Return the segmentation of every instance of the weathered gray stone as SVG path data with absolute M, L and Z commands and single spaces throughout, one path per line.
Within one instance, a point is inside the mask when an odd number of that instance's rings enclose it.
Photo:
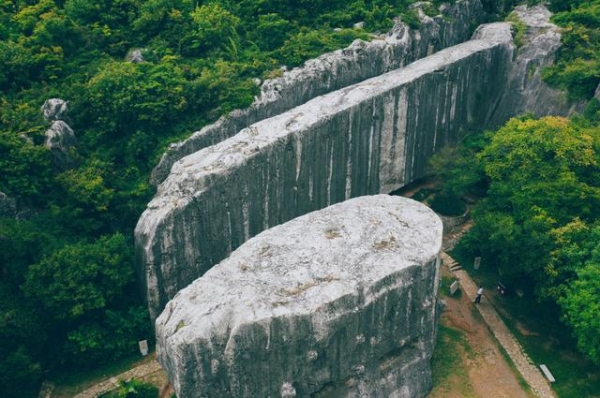
M 490 128 L 504 124 L 508 118 L 527 113 L 540 117 L 550 115 L 569 116 L 576 112 L 581 113 L 585 107 L 585 101 L 570 102 L 565 91 L 552 88 L 543 81 L 541 75 L 542 69 L 554 63 L 555 55 L 561 44 L 561 38 L 560 29 L 549 21 L 551 14 L 543 4 L 532 7 L 523 5 L 515 8 L 513 12 L 526 26 L 523 45 L 519 48 L 510 74 L 508 87 L 490 123 Z
M 68 102 L 58 98 L 53 98 L 46 100 L 41 108 L 45 121 L 64 120 L 65 115 L 68 111 Z
M 50 127 L 45 133 L 45 146 L 50 149 L 53 156 L 53 160 L 56 166 L 60 169 L 68 168 L 72 162 L 72 157 L 69 151 L 77 144 L 77 140 L 73 131 L 68 124 L 61 120 L 55 120 Z
M 130 51 L 129 51 L 125 58 L 125 61 L 128 62 L 136 63 L 140 63 L 145 61 L 143 53 L 144 49 L 134 49 Z
M 17 208 L 16 199 L 11 197 L 0 191 L 0 217 L 14 218 L 17 212 Z
M 503 88 L 513 51 L 509 24 L 490 24 L 480 38 L 437 53 L 394 71 L 319 97 L 281 114 L 254 124 L 232 138 L 183 158 L 174 165 L 168 178 L 159 186 L 157 194 L 141 217 L 135 231 L 138 269 L 148 300 L 153 319 L 170 298 L 251 237 L 266 229 L 307 213 L 356 196 L 391 192 L 424 175 L 427 160 L 437 149 L 457 140 L 463 129 L 485 126 Z
M 399 21 L 387 35 L 369 42 L 358 40 L 345 49 L 326 54 L 307 62 L 301 67 L 285 72 L 282 77 L 265 81 L 261 89 L 261 93 L 249 108 L 236 110 L 221 118 L 215 123 L 203 128 L 184 141 L 172 144 L 153 171 L 150 182 L 156 186 L 165 179 L 174 163 L 185 156 L 237 134 L 240 130 L 266 118 L 271 117 L 304 103 L 316 97 L 398 68 L 442 49 L 468 40 L 472 33 L 473 27 L 483 22 L 489 16 L 484 11 L 480 0 L 460 0 L 445 8 L 440 15 L 432 18 L 424 16 L 419 30 L 412 30 Z
M 437 321 L 438 255 L 442 242 L 442 223 L 427 206 L 406 198 L 379 195 L 354 199 L 303 216 L 259 234 L 242 245 L 229 257 L 179 293 L 167 306 L 156 322 L 158 360 L 166 371 L 179 397 L 232 398 L 281 397 L 313 398 L 424 397 L 431 387 L 430 359 L 434 348 Z

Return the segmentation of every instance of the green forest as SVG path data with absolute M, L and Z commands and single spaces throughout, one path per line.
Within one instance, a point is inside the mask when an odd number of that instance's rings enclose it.
M 260 89 L 254 81 L 280 76 L 284 65 L 289 69 L 321 54 L 389 29 L 398 15 L 412 27 L 419 25 L 410 0 L 208 0 L 0 0 L 0 192 L 16 201 L 17 214 L 0 216 L 0 386 L 5 396 L 35 396 L 42 380 L 61 370 L 93 368 L 137 353 L 139 340 L 152 338 L 152 328 L 137 286 L 133 264 L 133 227 L 155 190 L 148 182 L 151 169 L 170 143 L 181 140 L 230 111 L 248 106 Z M 552 300 L 560 309 L 560 319 L 571 327 L 582 351 L 600 363 L 600 309 L 600 245 L 600 176 L 600 102 L 592 99 L 584 114 L 575 118 L 514 119 L 496 133 L 490 132 L 471 140 L 450 163 L 469 170 L 468 176 L 447 170 L 447 187 L 459 193 L 476 189 L 485 196 L 474 212 L 476 227 L 465 239 L 465 249 L 493 259 L 506 274 L 529 282 L 539 300 Z M 549 84 L 568 90 L 572 99 L 591 99 L 600 80 L 600 0 L 552 0 L 548 6 L 555 12 L 554 21 L 563 28 L 563 43 L 555 65 L 543 72 Z M 67 120 L 78 141 L 68 152 L 69 163 L 59 162 L 44 143 L 49 124 L 40 110 L 46 99 L 59 98 L 69 101 Z M 128 62 L 133 50 L 141 52 L 145 62 Z M 512 261 L 516 252 L 528 254 L 518 264 Z M 442 1 L 435 0 L 429 9 L 434 15 Z M 363 29 L 353 26 L 364 21 Z

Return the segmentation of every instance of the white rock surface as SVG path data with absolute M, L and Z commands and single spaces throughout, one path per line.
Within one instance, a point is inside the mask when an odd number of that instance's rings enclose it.
M 176 163 L 141 217 L 135 230 L 139 275 L 144 282 L 152 318 L 156 317 L 170 298 L 251 237 L 266 229 L 312 211 L 358 196 L 391 192 L 423 176 L 428 159 L 438 149 L 450 142 L 456 142 L 463 130 L 483 126 L 496 105 L 507 76 L 513 49 L 509 24 L 490 24 L 480 40 L 473 40 L 436 53 L 402 68 L 322 96 L 274 117 L 258 122 L 229 139 L 185 157 Z
M 237 134 L 240 130 L 266 118 L 274 116 L 323 94 L 327 93 L 398 68 L 445 48 L 468 40 L 472 33 L 472 27 L 490 18 L 480 0 L 459 0 L 443 9 L 442 13 L 434 18 L 424 17 L 418 30 L 411 30 L 403 22 L 398 22 L 388 33 L 368 42 L 357 40 L 344 49 L 325 54 L 289 71 L 285 67 L 283 76 L 265 81 L 261 88 L 261 92 L 249 108 L 234 111 L 196 132 L 186 140 L 171 145 L 152 172 L 151 183 L 157 185 L 165 179 L 172 165 L 178 160 L 185 156 Z M 496 12 L 495 5 L 488 11 Z
M 430 358 L 434 347 L 437 316 L 438 253 L 442 242 L 442 223 L 427 206 L 406 198 L 378 195 L 357 198 L 300 217 L 262 233 L 243 244 L 230 256 L 182 291 L 170 302 L 156 322 L 158 358 L 180 397 L 244 398 L 267 397 L 422 397 L 431 387 Z
M 569 100 L 565 91 L 552 88 L 545 83 L 542 79 L 541 73 L 544 68 L 553 64 L 557 51 L 561 45 L 561 36 L 559 27 L 550 22 L 551 12 L 543 5 L 529 7 L 525 5 L 517 6 L 513 11 L 518 19 L 522 21 L 525 26 L 523 45 L 518 49 L 516 58 L 513 64 L 506 89 L 490 123 L 490 128 L 504 124 L 508 118 L 524 114 L 531 114 L 536 117 L 551 115 L 569 116 L 575 113 L 581 113 L 585 107 L 585 101 L 573 102 Z

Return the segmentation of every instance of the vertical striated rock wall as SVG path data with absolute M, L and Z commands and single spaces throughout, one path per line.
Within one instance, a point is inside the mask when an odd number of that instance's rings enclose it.
M 141 279 L 144 283 L 152 317 L 156 318 L 169 299 L 252 236 L 301 215 L 353 197 L 390 192 L 424 175 L 427 160 L 434 151 L 449 142 L 456 142 L 462 130 L 485 125 L 503 90 L 513 52 L 509 24 L 487 25 L 474 40 L 438 52 L 405 67 L 319 97 L 281 114 L 254 124 L 229 139 L 185 157 L 176 163 L 141 217 L 135 231 L 137 260 Z
M 353 199 L 303 216 L 259 234 L 242 245 L 226 259 L 179 293 L 168 305 L 156 322 L 158 360 L 167 372 L 179 397 L 242 398 L 271 397 L 301 398 L 424 397 L 431 387 L 430 359 L 434 348 L 437 319 L 438 255 L 442 240 L 442 223 L 427 206 L 405 198 L 378 195 Z
M 458 0 L 452 5 L 442 8 L 438 16 L 432 17 L 421 14 L 422 23 L 418 30 L 411 30 L 403 22 L 398 22 L 386 36 L 369 42 L 356 41 L 346 49 L 336 51 L 306 62 L 304 66 L 285 73 L 283 77 L 266 81 L 262 86 L 260 95 L 249 108 L 237 110 L 195 133 L 184 141 L 172 144 L 152 173 L 151 183 L 157 185 L 165 179 L 174 163 L 185 156 L 237 134 L 242 129 L 256 122 L 276 115 L 304 103 L 313 98 L 398 68 L 440 50 L 468 40 L 475 26 L 485 21 L 494 8 L 488 8 L 488 12 L 484 11 L 481 0 Z
M 585 101 L 573 102 L 569 100 L 566 91 L 551 88 L 542 80 L 541 73 L 543 68 L 553 64 L 556 53 L 561 45 L 561 36 L 559 27 L 550 22 L 551 13 L 545 6 L 541 5 L 530 7 L 522 5 L 515 8 L 513 14 L 524 24 L 523 43 L 519 48 L 512 66 L 507 87 L 490 123 L 489 128 L 497 127 L 503 124 L 511 117 L 522 114 L 528 113 L 538 117 L 553 115 L 569 116 L 575 112 L 581 113 L 585 107 Z

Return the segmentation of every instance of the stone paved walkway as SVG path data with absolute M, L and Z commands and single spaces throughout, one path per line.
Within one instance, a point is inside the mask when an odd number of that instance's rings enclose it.
M 480 305 L 474 304 L 497 340 L 507 353 L 517 369 L 536 395 L 541 398 L 556 398 L 548 383 L 537 366 L 535 366 L 525 353 L 520 345 L 502 320 L 488 299 L 487 301 L 485 291 Z M 465 270 L 457 269 L 452 272 L 456 279 L 458 279 L 463 292 L 473 301 L 474 301 L 478 287 Z M 441 256 L 444 266 L 452 267 L 456 262 L 443 251 Z

